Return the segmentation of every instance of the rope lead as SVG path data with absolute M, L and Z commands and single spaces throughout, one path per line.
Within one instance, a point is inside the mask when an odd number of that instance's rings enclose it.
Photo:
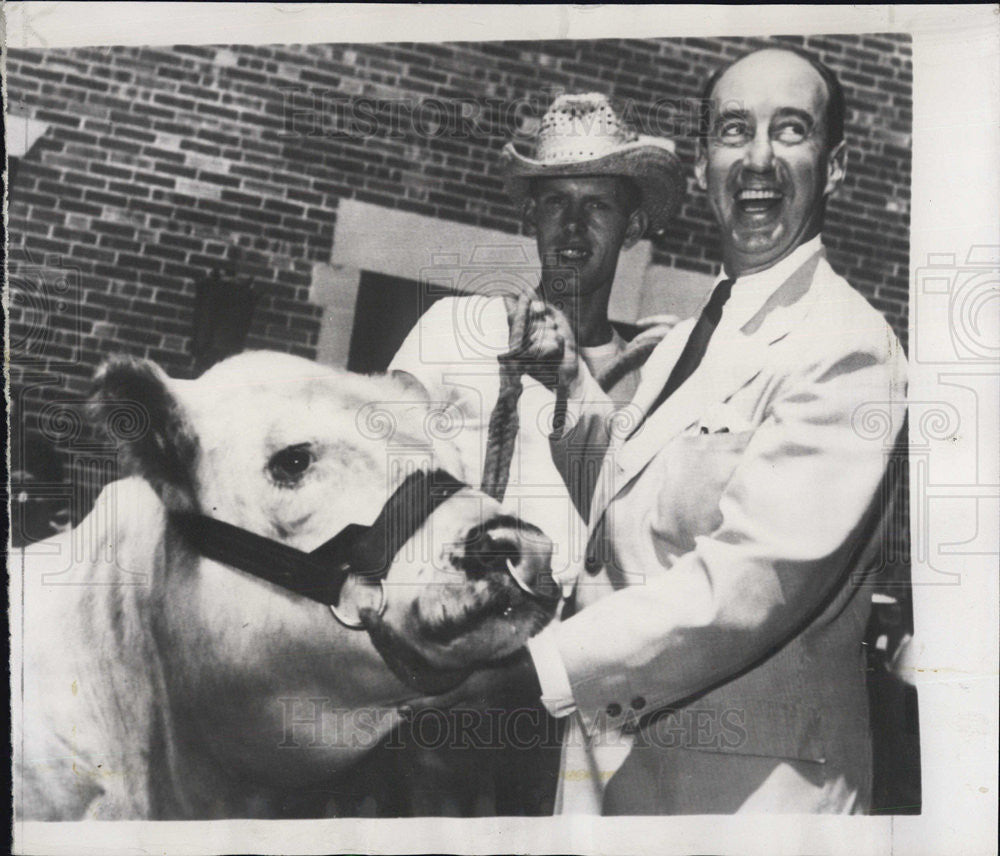
M 519 429 L 518 404 L 523 388 L 520 371 L 513 359 L 523 350 L 528 327 L 530 306 L 526 304 L 511 320 L 510 338 L 511 348 L 498 358 L 500 373 L 500 387 L 497 401 L 490 418 L 481 490 L 501 503 L 506 491 L 515 442 Z
M 530 305 L 526 304 L 523 309 L 511 318 L 510 337 L 511 346 L 509 351 L 498 358 L 500 373 L 500 387 L 497 401 L 490 418 L 481 490 L 499 502 L 503 501 L 508 483 L 514 447 L 519 428 L 518 404 L 523 388 L 521 373 L 515 359 L 523 349 L 528 327 Z M 629 373 L 642 366 L 661 338 L 644 336 L 638 341 L 634 341 L 625 348 L 619 358 L 595 379 L 606 393 Z M 568 388 L 561 378 L 557 384 L 551 439 L 559 439 L 565 430 L 568 401 Z

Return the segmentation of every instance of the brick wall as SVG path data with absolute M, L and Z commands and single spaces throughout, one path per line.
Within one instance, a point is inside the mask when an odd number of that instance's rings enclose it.
M 265 293 L 248 344 L 314 356 L 321 309 L 308 303 L 311 263 L 330 259 L 338 201 L 348 198 L 511 232 L 519 225 L 495 171 L 496 154 L 513 133 L 526 133 L 556 91 L 601 90 L 617 98 L 643 130 L 677 135 L 681 157 L 690 164 L 694 149 L 692 103 L 706 74 L 724 60 L 766 42 L 743 38 L 273 47 L 110 48 L 8 52 L 9 112 L 51 125 L 17 166 L 10 190 L 10 253 L 12 380 L 19 429 L 30 432 L 46 402 L 80 396 L 100 359 L 115 350 L 151 357 L 175 375 L 191 371 L 189 352 L 195 284 L 219 268 L 253 280 Z M 830 207 L 826 236 L 833 263 L 890 319 L 904 342 L 907 324 L 911 61 L 908 36 L 788 38 L 814 51 L 840 74 L 848 100 L 849 171 L 845 187 Z M 691 193 L 674 227 L 653 241 L 655 263 L 705 273 L 717 266 L 716 236 L 704 197 L 691 182 Z

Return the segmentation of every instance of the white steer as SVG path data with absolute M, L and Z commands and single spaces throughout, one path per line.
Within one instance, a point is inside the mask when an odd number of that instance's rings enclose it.
M 370 525 L 413 466 L 436 468 L 460 479 L 465 475 L 453 448 L 436 434 L 428 405 L 388 378 L 354 376 L 282 354 L 250 351 L 221 363 L 194 381 L 172 380 L 150 362 L 115 358 L 98 373 L 94 402 L 99 413 L 125 401 L 140 405 L 141 424 L 123 450 L 131 475 L 106 487 L 90 515 L 75 530 L 26 549 L 23 575 L 14 573 L 14 643 L 24 654 L 14 676 L 15 809 L 22 819 L 165 819 L 276 816 L 295 794 L 342 776 L 400 722 L 400 705 L 460 680 L 467 668 L 502 659 L 548 622 L 556 606 L 526 590 L 548 576 L 551 545 L 540 532 L 501 512 L 497 502 L 466 486 L 438 504 L 392 556 L 382 586 L 352 575 L 339 593 L 338 614 L 361 616 L 371 633 L 345 627 L 326 605 L 226 562 L 206 559 L 175 524 L 181 514 L 202 514 L 307 555 L 349 524 Z

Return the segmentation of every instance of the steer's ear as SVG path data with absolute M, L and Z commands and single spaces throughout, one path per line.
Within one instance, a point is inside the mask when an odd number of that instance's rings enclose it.
M 198 448 L 197 438 L 185 416 L 183 408 L 171 391 L 169 377 L 151 361 L 117 355 L 104 363 L 96 374 L 90 402 L 90 415 L 96 424 L 103 424 L 118 443 L 127 471 L 146 478 L 169 510 L 190 510 L 196 507 L 193 470 Z

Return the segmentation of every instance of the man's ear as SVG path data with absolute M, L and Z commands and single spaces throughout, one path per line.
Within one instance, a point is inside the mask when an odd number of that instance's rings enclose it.
M 624 238 L 622 242 L 622 249 L 628 249 L 635 245 L 643 236 L 646 233 L 649 221 L 646 211 L 641 207 L 634 210 L 630 215 Z
M 529 237 L 533 238 L 537 236 L 537 228 L 536 217 L 537 207 L 536 200 L 529 196 L 522 205 L 522 226 L 524 234 Z
M 707 155 L 706 146 L 703 139 L 698 139 L 696 146 L 696 157 L 694 169 L 697 184 L 701 190 L 707 190 Z
M 826 196 L 832 195 L 840 186 L 846 174 L 846 165 L 847 157 L 846 140 L 841 140 L 831 151 L 828 157 L 828 174 L 824 194 Z
M 116 355 L 104 363 L 95 376 L 88 409 L 93 422 L 103 424 L 120 449 L 127 471 L 142 477 L 150 483 L 166 507 L 171 510 L 192 510 L 197 506 L 194 482 L 194 466 L 198 450 L 198 442 L 181 406 L 171 391 L 167 375 L 151 361 Z

